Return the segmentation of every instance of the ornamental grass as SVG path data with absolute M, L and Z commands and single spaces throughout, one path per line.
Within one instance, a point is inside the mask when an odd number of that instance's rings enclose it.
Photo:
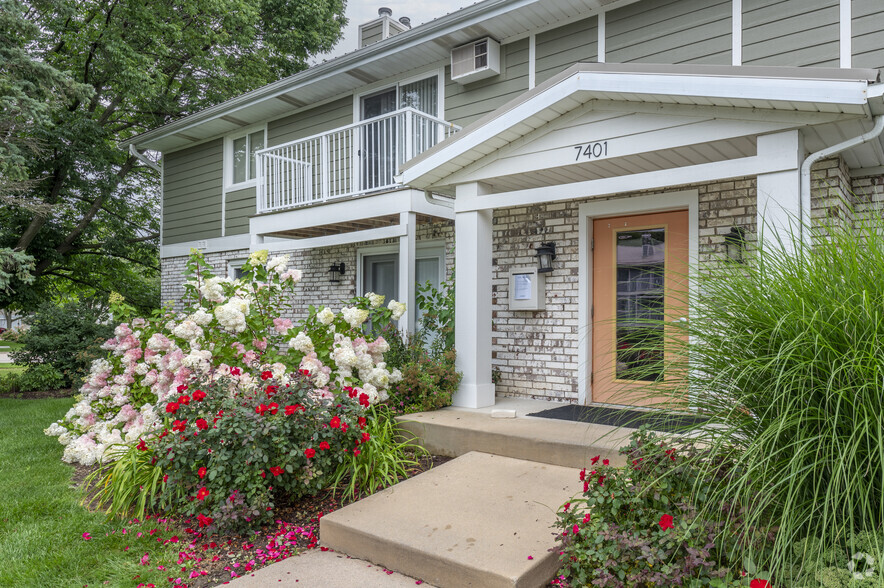
M 768 240 L 745 264 L 725 263 L 692 277 L 690 320 L 666 326 L 678 359 L 667 366 L 668 384 L 654 387 L 654 396 L 663 390 L 674 409 L 689 406 L 711 419 L 706 427 L 692 433 L 695 441 L 731 462 L 733 475 L 722 483 L 694 491 L 708 493 L 706 505 L 733 505 L 744 510 L 743 525 L 772 531 L 772 541 L 763 549 L 745 549 L 744 565 L 769 570 L 776 586 L 819 586 L 822 577 L 843 569 L 844 585 L 881 585 L 881 572 L 869 573 L 870 569 L 884 570 L 884 347 L 884 221 L 875 214 L 846 226 L 804 227 L 779 240 Z M 697 468 L 714 468 L 715 460 L 697 461 Z M 848 570 L 848 562 L 861 560 L 863 570 Z M 726 526 L 722 533 L 741 532 Z

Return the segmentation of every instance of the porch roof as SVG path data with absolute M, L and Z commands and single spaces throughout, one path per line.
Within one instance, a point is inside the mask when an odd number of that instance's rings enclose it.
M 870 69 L 810 68 L 785 67 L 579 63 L 525 93 L 410 161 L 404 167 L 399 181 L 414 188 L 443 190 L 457 183 L 459 173 L 495 151 L 514 143 L 555 120 L 593 101 L 647 107 L 655 104 L 727 110 L 725 118 L 765 119 L 766 113 L 794 113 L 803 118 L 796 118 L 795 127 L 811 124 L 823 125 L 807 137 L 811 151 L 864 131 L 862 120 L 876 114 L 884 114 L 884 84 L 878 84 L 879 71 Z M 875 142 L 855 165 L 865 167 L 884 164 L 884 151 L 880 142 Z M 750 146 L 736 144 L 728 147 L 738 151 Z

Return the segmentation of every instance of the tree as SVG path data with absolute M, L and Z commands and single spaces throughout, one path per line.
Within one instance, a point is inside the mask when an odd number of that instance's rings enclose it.
M 103 292 L 117 290 L 129 299 L 158 275 L 158 173 L 118 146 L 120 141 L 305 68 L 309 55 L 330 50 L 341 35 L 345 0 L 93 0 L 0 0 L 0 87 L 5 107 L 0 110 L 0 172 L 13 169 L 14 198 L 0 198 L 0 245 L 34 257 L 33 284 L 13 278 L 10 293 L 0 295 L 0 306 L 32 308 L 56 289 L 80 286 Z

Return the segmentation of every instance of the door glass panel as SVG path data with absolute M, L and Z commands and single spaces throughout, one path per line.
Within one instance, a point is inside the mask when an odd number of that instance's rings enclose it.
M 665 228 L 654 228 L 637 230 L 616 231 L 616 344 L 617 352 L 616 379 L 655 381 L 661 379 L 664 342 L 663 324 L 664 300 Z
M 395 173 L 394 164 L 396 160 L 396 144 L 395 140 L 397 127 L 395 118 L 385 118 L 362 126 L 362 144 L 360 152 L 362 163 L 362 190 L 369 190 L 392 184 Z M 396 101 L 397 91 L 395 87 L 386 91 L 362 99 L 362 116 L 363 120 L 373 119 L 396 110 Z
M 438 100 L 437 91 L 437 76 L 428 78 L 400 86 L 400 108 L 410 107 L 436 117 Z M 438 131 L 437 124 L 432 121 L 422 117 L 414 117 L 411 129 L 411 137 L 406 137 L 412 144 L 412 156 L 416 156 L 435 145 Z
M 398 255 L 394 254 L 366 256 L 363 259 L 363 293 L 372 292 L 384 295 L 387 302 L 398 297 Z

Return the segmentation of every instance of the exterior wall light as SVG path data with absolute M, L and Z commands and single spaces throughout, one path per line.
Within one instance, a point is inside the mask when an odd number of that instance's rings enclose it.
M 548 273 L 553 271 L 552 263 L 556 256 L 556 246 L 554 242 L 541 243 L 536 249 L 536 256 L 538 260 L 538 273 Z
M 344 275 L 345 271 L 345 264 L 342 262 L 338 264 L 332 264 L 328 271 L 331 275 L 330 282 L 333 283 L 340 283 L 340 276 Z
M 732 262 L 737 263 L 744 263 L 744 255 L 746 248 L 746 240 L 745 235 L 746 231 L 743 227 L 731 227 L 731 231 L 724 236 L 725 242 L 727 259 Z

